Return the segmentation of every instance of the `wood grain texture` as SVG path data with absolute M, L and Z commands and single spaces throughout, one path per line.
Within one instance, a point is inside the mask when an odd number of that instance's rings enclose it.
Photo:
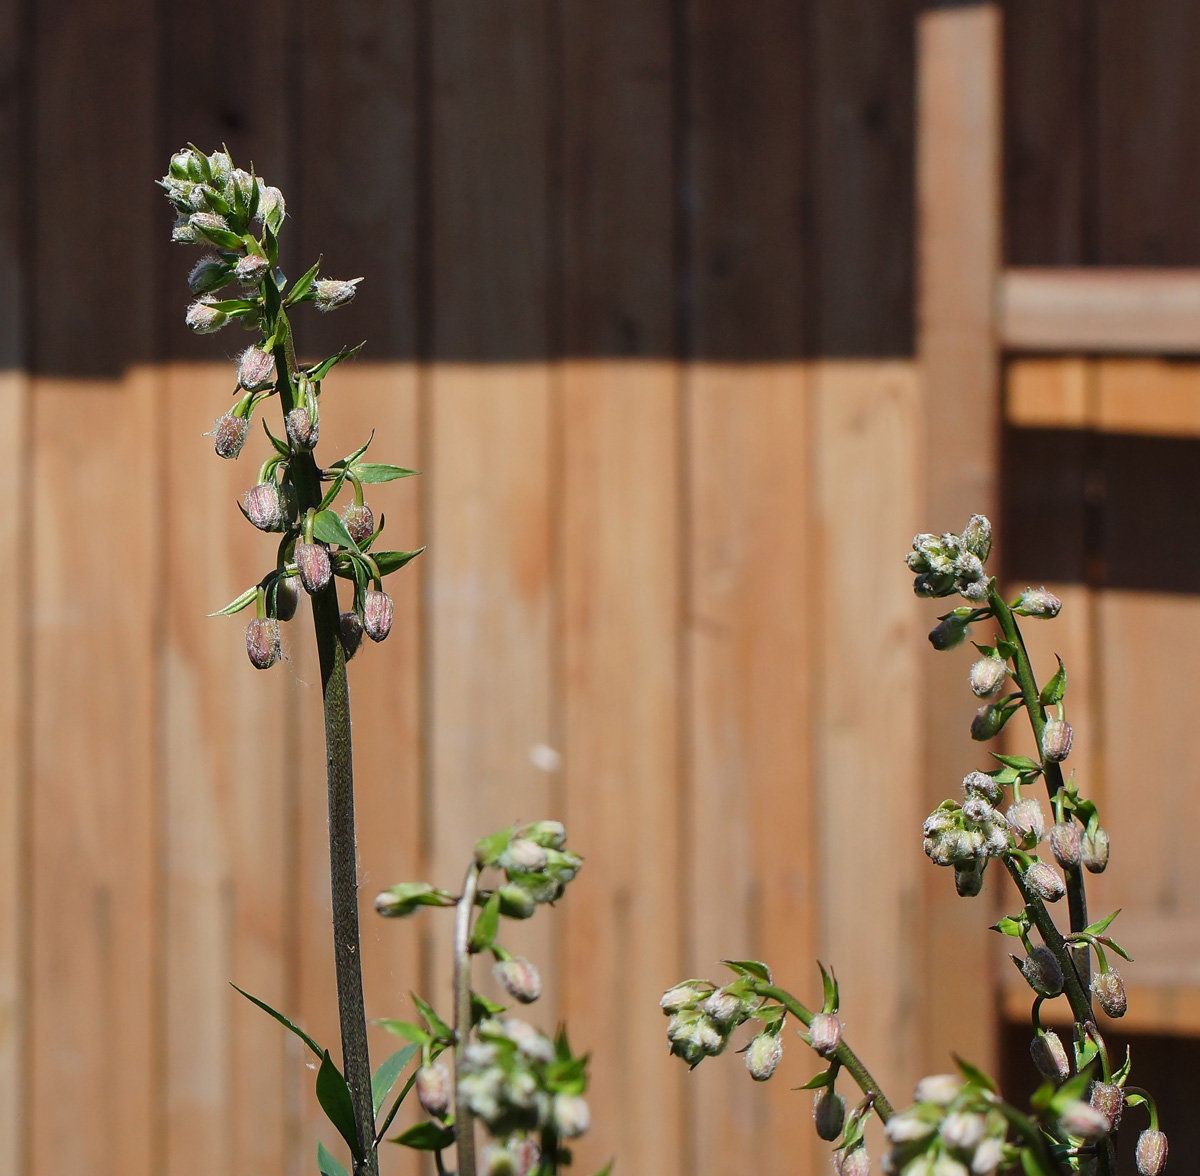
M 680 977 L 686 896 L 682 883 L 680 763 L 680 449 L 677 372 L 670 364 L 567 364 L 562 375 L 563 488 L 560 539 L 563 604 L 565 813 L 579 850 L 588 860 L 563 907 L 565 921 L 563 1004 L 575 1047 L 592 1051 L 593 1129 L 577 1148 L 581 1168 L 592 1170 L 614 1156 L 638 1170 L 673 1174 L 686 1170 L 682 1119 L 683 1067 L 667 1054 L 658 997 Z
M 688 819 L 687 954 L 683 975 L 718 977 L 720 958 L 763 959 L 784 985 L 801 994 L 811 993 L 815 979 L 817 860 L 811 718 L 813 639 L 806 589 L 812 573 L 810 391 L 808 370 L 802 365 L 696 365 L 687 371 L 688 549 L 687 582 L 688 694 L 686 743 L 689 767 Z M 810 1150 L 811 1130 L 789 1080 L 756 1085 L 737 1056 L 705 1063 L 690 1075 L 692 1171 L 717 1174 L 747 1166 L 764 1173 L 792 1172 Z M 785 1061 L 793 1078 L 805 1068 L 800 1046 Z
M 959 530 L 973 511 L 995 515 L 999 397 L 992 303 L 1000 249 L 1000 15 L 995 4 L 927 11 L 918 18 L 918 345 L 925 399 L 925 500 L 920 531 Z M 951 1048 L 988 1068 L 994 1052 L 988 1014 L 989 965 L 977 929 L 976 909 L 958 899 L 944 878 L 926 875 L 927 966 L 921 1039 L 926 1067 L 940 1070 Z M 963 679 L 962 657 L 927 652 L 923 660 L 925 802 L 930 810 L 977 764 L 967 733 L 974 708 Z M 923 614 L 932 628 L 933 608 Z
M 1085 427 L 1090 421 L 1088 387 L 1095 368 L 1082 358 L 1067 358 L 1022 358 L 1013 360 L 1007 365 L 1004 375 L 1004 416 L 1008 424 L 1026 427 Z

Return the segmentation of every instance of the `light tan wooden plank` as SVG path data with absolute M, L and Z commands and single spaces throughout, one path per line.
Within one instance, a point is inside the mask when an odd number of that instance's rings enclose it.
M 815 803 L 810 740 L 811 644 L 809 612 L 802 604 L 810 562 L 808 375 L 803 364 L 693 365 L 687 374 L 689 483 L 688 646 L 689 651 L 688 954 L 684 975 L 720 976 L 719 958 L 753 958 L 767 961 L 782 983 L 807 995 L 817 979 Z M 725 1057 L 699 1067 L 688 1079 L 695 1172 L 720 1174 L 745 1166 L 762 1173 L 792 1173 L 810 1150 L 811 1126 L 797 1111 L 796 1079 L 753 1084 L 738 1057 Z M 784 1062 L 792 1079 L 806 1069 L 800 1046 Z
M 813 373 L 816 542 L 813 547 L 814 615 L 820 618 L 815 722 L 821 880 L 821 959 L 837 969 L 847 1036 L 894 1101 L 904 1104 L 922 1066 L 918 1023 L 911 1014 L 923 985 L 914 903 L 925 875 L 954 893 L 949 872 L 932 868 L 921 852 L 919 830 L 923 817 L 919 752 L 920 663 L 925 619 L 902 556 L 920 519 L 920 406 L 915 370 L 905 363 L 819 363 Z M 979 920 L 981 904 L 966 904 Z
M 959 530 L 971 512 L 995 513 L 999 402 L 992 301 L 999 262 L 1000 208 L 1000 13 L 995 3 L 924 12 L 918 19 L 918 352 L 922 368 L 927 422 L 924 437 L 925 502 L 920 531 Z M 994 1053 L 988 997 L 989 968 L 978 926 L 978 907 L 958 899 L 945 878 L 925 874 L 925 933 L 928 937 L 920 1014 L 922 1054 L 929 1069 L 942 1069 L 952 1048 L 988 1068 Z M 974 706 L 964 683 L 960 656 L 936 654 L 926 648 L 921 653 L 926 806 L 931 808 L 952 791 L 978 758 L 967 734 Z M 923 614 L 931 627 L 934 609 Z
M 1200 436 L 1200 364 L 1188 362 L 1172 362 L 1159 359 L 1106 359 L 1095 362 L 1097 393 L 1097 428 L 1113 432 L 1173 436 Z
M 159 579 L 158 376 L 142 369 L 119 381 L 37 380 L 33 400 L 33 515 L 35 595 L 31 620 L 34 664 L 31 802 L 31 892 L 29 1169 L 37 1172 L 80 1171 L 103 1176 L 152 1171 L 156 1090 L 155 1058 L 157 893 L 153 767 L 156 718 L 155 646 L 161 587 Z
M 1049 359 L 1018 359 L 1011 362 L 1005 370 L 1005 418 L 1009 424 L 1024 427 L 1084 427 L 1088 422 L 1088 386 L 1089 372 L 1094 370 L 1085 359 L 1073 357 Z
M 593 1170 L 613 1155 L 632 1170 L 676 1175 L 681 1168 L 683 1067 L 667 1054 L 658 997 L 681 977 L 684 892 L 680 838 L 679 671 L 680 542 L 678 376 L 671 363 L 568 362 L 563 373 L 563 488 L 560 538 L 564 621 L 566 801 L 567 824 L 587 862 L 563 905 L 565 941 L 564 1007 L 574 1046 L 593 1053 L 593 1129 L 577 1149 L 582 1170 Z
M 1200 350 L 1200 270 L 1150 269 L 1057 268 L 1015 268 L 1004 271 L 997 284 L 998 327 L 1001 343 L 1010 350 L 1114 353 L 1193 354 Z
M 384 581 L 395 607 L 392 634 L 381 644 L 366 642 L 349 667 L 353 728 L 362 956 L 367 1018 L 416 1016 L 407 993 L 421 989 L 421 943 L 433 920 L 419 916 L 407 921 L 383 920 L 372 909 L 377 891 L 397 882 L 421 877 L 420 682 L 421 558 Z M 305 605 L 289 627 L 295 789 L 297 913 L 291 998 L 304 1026 L 336 1055 L 340 1054 L 332 953 L 323 722 L 310 608 Z M 317 452 L 325 464 L 356 449 L 376 430 L 369 455 L 376 460 L 420 468 L 417 365 L 404 363 L 357 363 L 337 369 L 325 383 L 321 444 Z M 422 477 L 365 488 L 377 520 L 387 517 L 380 550 L 420 547 L 420 505 L 427 481 Z M 339 1155 L 342 1148 L 315 1100 L 309 1054 L 297 1041 L 291 1074 L 300 1118 L 291 1160 L 296 1172 L 311 1172 L 317 1137 Z M 420 1162 L 406 1149 L 387 1146 L 381 1153 L 381 1172 L 416 1173 Z M 372 1026 L 368 1034 L 373 1067 L 403 1044 Z M 340 586 L 343 607 L 350 608 L 351 592 Z

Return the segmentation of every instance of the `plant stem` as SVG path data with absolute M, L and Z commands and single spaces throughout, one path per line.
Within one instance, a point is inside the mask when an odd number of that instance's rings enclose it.
M 354 1176 L 378 1176 L 371 1077 L 361 967 L 350 707 L 345 655 L 339 633 L 339 607 L 334 579 L 311 599 L 321 676 L 325 725 L 331 893 L 336 983 L 344 1075 L 351 1093 L 361 1160 L 354 1160 Z M 289 465 L 301 512 L 318 507 L 321 499 L 320 472 L 310 451 L 294 449 Z M 274 347 L 281 407 L 285 415 L 295 406 L 290 373 L 295 359 L 288 332 L 287 341 Z
M 476 1165 L 474 1129 L 474 1116 L 459 1098 L 463 1056 L 470 1035 L 472 1015 L 471 1001 L 470 932 L 480 868 L 474 860 L 468 869 L 456 911 L 454 941 L 454 964 L 453 977 L 455 996 L 454 1029 L 455 1033 L 455 1123 L 457 1158 L 457 1176 L 475 1176 Z
M 894 1109 L 877 1082 L 843 1039 L 839 1043 L 834 1055 L 843 1068 L 848 1071 L 864 1094 L 874 1094 L 874 1106 L 884 1124 L 894 1115 Z M 814 1014 L 787 991 L 770 984 L 756 982 L 754 987 L 757 994 L 775 1000 L 807 1026 L 811 1024 Z

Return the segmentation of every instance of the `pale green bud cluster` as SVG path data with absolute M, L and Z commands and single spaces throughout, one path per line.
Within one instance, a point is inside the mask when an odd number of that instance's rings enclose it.
M 920 597 L 943 597 L 957 593 L 977 605 L 987 599 L 988 582 L 984 564 L 991 550 L 991 525 L 983 515 L 972 515 L 961 534 L 918 534 L 913 541 L 913 550 L 906 557 L 907 564 L 916 575 L 914 590 Z
M 882 1162 L 883 1173 L 896 1176 L 990 1176 L 1015 1155 L 1015 1149 L 1006 1143 L 1007 1120 L 986 1091 L 953 1075 L 936 1075 L 921 1079 L 914 1093 L 915 1104 L 890 1118 L 884 1129 L 890 1148 Z
M 990 784 L 994 783 L 981 773 L 974 773 L 964 781 L 965 802 L 961 805 L 952 800 L 945 801 L 924 821 L 923 830 L 923 850 L 936 865 L 954 867 L 957 889 L 962 896 L 974 896 L 980 892 L 987 861 L 1008 852 L 1012 845 L 1008 824 L 993 806 L 990 796 L 999 799 L 999 787 L 979 787 L 973 779 L 978 776 Z
M 578 854 L 564 848 L 567 834 L 559 822 L 543 821 L 521 827 L 504 830 L 480 841 L 476 847 L 476 858 L 481 866 L 492 866 L 504 872 L 506 882 L 498 888 L 501 914 L 520 919 L 531 917 L 538 905 L 558 901 L 567 885 L 576 876 L 583 860 Z
M 667 1031 L 671 1052 L 693 1067 L 705 1058 L 722 1053 L 735 1030 L 752 1017 L 763 1001 L 754 993 L 752 982 L 743 976 L 721 989 L 705 980 L 689 980 L 675 986 L 662 995 L 660 1006 L 669 1017 Z M 769 1077 L 778 1061 L 778 1055 L 771 1064 L 768 1057 L 771 1051 L 760 1044 L 754 1049 L 755 1061 L 753 1066 L 748 1053 L 747 1064 L 757 1081 Z

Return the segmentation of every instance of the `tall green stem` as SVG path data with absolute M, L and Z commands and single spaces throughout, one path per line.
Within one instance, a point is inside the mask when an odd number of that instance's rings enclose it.
M 457 1176 L 476 1176 L 474 1116 L 459 1098 L 464 1052 L 470 1035 L 472 1019 L 470 931 L 480 869 L 475 861 L 468 869 L 456 911 L 454 942 L 455 1040 L 455 1124 L 457 1159 Z

